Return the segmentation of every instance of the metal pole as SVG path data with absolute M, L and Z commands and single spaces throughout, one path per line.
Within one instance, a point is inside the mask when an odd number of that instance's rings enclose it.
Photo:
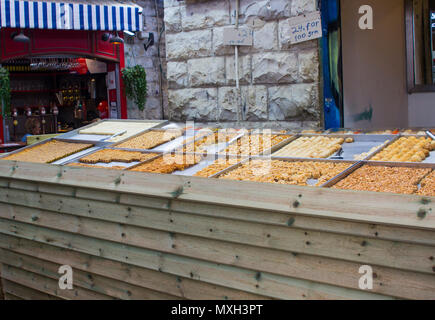
M 236 93 L 237 97 L 236 101 L 237 105 L 237 122 L 241 121 L 241 117 L 240 102 L 241 98 L 240 95 L 239 74 L 238 51 L 238 47 L 236 44 L 235 49 L 235 66 L 236 86 Z M 235 28 L 238 29 L 239 25 L 239 0 L 236 0 L 236 13 Z

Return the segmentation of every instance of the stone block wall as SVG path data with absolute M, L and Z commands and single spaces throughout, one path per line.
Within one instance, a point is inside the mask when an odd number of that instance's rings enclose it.
M 319 41 L 314 40 L 294 45 L 289 45 L 290 33 L 288 18 L 317 10 L 317 0 L 272 0 L 266 1 L 240 0 L 239 26 L 253 29 L 253 47 L 239 47 L 239 71 L 242 121 L 253 123 L 258 122 L 289 123 L 295 126 L 318 126 L 321 119 L 321 106 L 319 78 Z M 234 47 L 223 44 L 223 30 L 235 24 L 236 0 L 164 0 L 164 20 L 165 26 L 167 71 L 166 75 L 168 104 L 167 109 L 169 119 L 176 121 L 192 120 L 204 122 L 237 122 L 237 104 L 234 53 Z
M 142 65 L 145 69 L 147 74 L 148 94 L 147 102 L 144 111 L 139 110 L 133 101 L 128 100 L 128 118 L 133 119 L 162 119 L 164 115 L 163 107 L 164 103 L 164 94 L 165 90 L 164 86 L 166 82 L 165 77 L 165 48 L 164 31 L 160 40 L 160 30 L 164 28 L 163 21 L 163 0 L 140 0 L 133 2 L 143 7 L 144 25 L 144 32 L 147 36 L 151 32 L 154 34 L 155 44 L 145 51 L 144 46 L 145 40 L 140 40 L 136 37 L 132 39 L 125 35 L 125 51 L 126 67 L 137 65 Z M 160 77 L 162 77 L 162 87 L 160 84 Z M 160 71 L 160 65 L 162 65 L 162 74 Z M 160 47 L 160 59 L 158 52 Z

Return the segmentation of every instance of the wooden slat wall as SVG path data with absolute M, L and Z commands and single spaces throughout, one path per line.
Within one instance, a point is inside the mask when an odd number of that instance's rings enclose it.
M 435 299 L 435 198 L 273 185 L 165 175 L 149 174 L 0 161 L 0 260 L 5 299 L 18 299 L 395 299 Z M 60 290 L 57 283 L 59 276 L 57 272 L 60 265 L 70 265 L 74 271 L 74 290 Z M 371 265 L 375 275 L 373 290 L 361 290 L 358 285 L 360 265 Z

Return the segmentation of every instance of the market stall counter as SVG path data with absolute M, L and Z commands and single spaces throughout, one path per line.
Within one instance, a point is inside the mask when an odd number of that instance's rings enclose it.
M 435 196 L 424 193 L 433 189 L 435 163 L 382 162 L 369 160 L 377 151 L 370 145 L 349 154 L 367 153 L 365 160 L 349 159 L 334 159 L 341 149 L 325 158 L 295 158 L 262 154 L 236 156 L 219 153 L 235 141 L 225 141 L 224 147 L 207 152 L 182 152 L 192 139 L 185 128 L 179 143 L 159 152 L 148 149 L 139 151 L 125 150 L 121 153 L 110 143 L 103 146 L 94 141 L 97 150 L 71 158 L 62 165 L 6 159 L 0 160 L 0 253 L 1 275 L 4 293 L 20 290 L 31 298 L 44 296 L 48 299 L 318 299 L 435 299 Z M 354 188 L 359 178 L 376 185 L 372 171 L 382 184 L 391 177 L 407 177 L 402 189 Z M 63 264 L 74 268 L 74 290 L 58 290 L 57 270 Z M 373 287 L 370 291 L 360 287 L 362 265 L 370 267 L 373 273 Z M 295 136 L 279 147 L 284 148 L 305 134 L 295 132 Z M 112 163 L 122 167 L 117 170 L 109 170 L 103 166 Z M 155 162 L 170 158 L 176 166 Z M 382 144 L 386 141 L 383 137 L 372 142 Z M 194 134 L 193 142 L 203 140 Z M 168 174 L 157 173 L 159 168 Z

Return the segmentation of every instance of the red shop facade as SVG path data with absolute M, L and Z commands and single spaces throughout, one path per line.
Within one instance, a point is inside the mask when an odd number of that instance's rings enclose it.
M 127 104 L 123 89 L 121 71 L 125 67 L 123 33 L 139 31 L 142 24 L 142 10 L 134 5 L 130 6 L 113 1 L 82 1 L 67 1 L 62 3 L 53 1 L 5 1 L 1 1 L 0 14 L 1 21 L 0 38 L 0 60 L 2 67 L 9 71 L 11 88 L 11 102 L 8 116 L 3 107 L 0 124 L 0 142 L 19 141 L 25 134 L 51 134 L 65 132 L 87 124 L 100 118 L 127 118 Z M 35 124 L 40 126 L 32 133 Z

